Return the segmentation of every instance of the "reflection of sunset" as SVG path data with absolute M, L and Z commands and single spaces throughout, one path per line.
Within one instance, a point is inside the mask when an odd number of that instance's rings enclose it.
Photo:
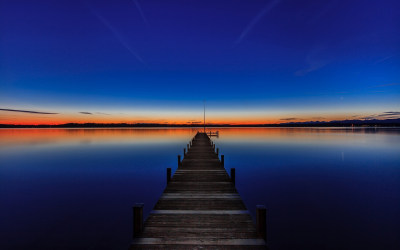
M 24 145 L 33 145 L 37 146 L 46 145 L 51 145 L 102 144 L 140 144 L 169 143 L 185 141 L 189 140 L 198 131 L 203 128 L 100 128 L 87 128 L 83 129 L 79 128 L 63 129 L 53 128 L 55 129 L 26 129 L 0 129 L 0 147 L 6 147 Z M 310 143 L 318 141 L 323 137 L 324 141 L 330 143 L 341 140 L 349 136 L 357 136 L 357 131 L 363 132 L 362 128 L 355 129 L 331 128 L 207 128 L 207 131 L 214 131 L 218 130 L 221 133 L 219 138 L 214 137 L 212 138 L 216 143 L 225 141 L 242 143 L 246 142 L 259 143 L 257 142 L 290 143 L 294 143 L 297 141 L 303 143 Z
M 339 141 L 350 136 L 356 136 L 356 131 L 365 131 L 361 128 L 354 129 L 350 128 L 295 128 L 297 127 L 289 128 L 277 128 L 272 127 L 268 128 L 256 128 L 214 128 L 220 131 L 221 141 L 234 142 L 242 143 L 247 142 L 258 143 L 256 142 L 290 143 L 294 143 L 297 141 L 303 143 L 311 143 L 316 141 L 320 141 L 323 137 L 323 141 L 329 143 L 334 143 L 335 141 Z
M 197 129 L 185 129 L 175 128 L 169 129 L 147 128 L 138 128 L 132 129 L 128 128 L 116 129 L 99 129 L 97 128 L 93 129 L 88 129 L 0 129 L 0 136 L 2 139 L 0 142 L 0 147 L 15 145 L 35 145 L 58 144 L 79 144 L 88 143 L 109 144 L 118 143 L 141 144 L 152 143 L 156 141 L 158 143 L 180 141 L 189 139 L 196 133 Z

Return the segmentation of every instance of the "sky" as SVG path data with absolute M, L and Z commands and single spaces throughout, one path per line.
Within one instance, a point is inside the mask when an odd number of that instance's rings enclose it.
M 35 1 L 17 0 L 0 0 L 0 124 L 56 124 L 72 122 L 131 123 L 198 123 L 203 121 L 203 105 L 205 99 L 207 123 L 256 124 L 304 121 L 323 121 L 353 119 L 375 119 L 400 118 L 400 2 L 396 0 L 303 0 L 190 0 L 157 0 L 79 0 L 39 0 Z

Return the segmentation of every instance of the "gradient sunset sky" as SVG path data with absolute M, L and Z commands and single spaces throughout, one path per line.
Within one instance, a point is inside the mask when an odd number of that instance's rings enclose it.
M 203 120 L 203 100 L 206 100 L 207 122 L 214 123 L 278 123 L 292 121 L 400 118 L 400 1 L 396 0 L 312 0 L 305 1 L 291 0 L 194 0 L 190 1 L 158 0 L 90 0 L 84 1 L 64 0 L 0 0 L 0 124 L 53 124 L 75 122 L 140 123 L 144 122 L 169 123 L 195 123 Z

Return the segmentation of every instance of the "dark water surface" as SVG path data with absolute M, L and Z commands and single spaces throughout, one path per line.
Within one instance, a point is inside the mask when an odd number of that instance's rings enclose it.
M 165 168 L 170 167 L 176 170 L 177 156 L 198 130 L 194 129 L 0 129 L 0 249 L 99 249 L 127 249 L 131 240 L 132 222 L 131 206 L 136 202 L 144 202 L 146 216 L 156 203 L 165 186 Z M 392 128 L 363 129 L 315 128 L 220 128 L 220 138 L 212 138 L 224 155 L 226 168 L 235 167 L 237 187 L 248 209 L 254 214 L 256 204 L 265 204 L 268 210 L 268 236 L 271 249 L 400 249 L 400 130 Z

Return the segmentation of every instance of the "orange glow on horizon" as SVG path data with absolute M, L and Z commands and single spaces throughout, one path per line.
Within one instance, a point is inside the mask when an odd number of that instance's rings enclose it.
M 58 125 L 70 123 L 75 123 L 79 124 L 88 123 L 111 124 L 124 123 L 129 124 L 146 123 L 172 125 L 192 125 L 203 126 L 203 116 L 188 114 L 177 113 L 179 114 L 170 113 L 150 114 L 146 115 L 142 113 L 141 115 L 133 114 L 129 115 L 123 114 L 104 115 L 95 113 L 91 114 L 56 114 L 52 115 L 23 113 L 0 111 L 0 124 L 15 125 Z M 242 113 L 218 114 L 212 113 L 206 116 L 206 126 L 219 125 L 249 125 L 272 124 L 276 124 L 292 122 L 323 121 L 354 119 L 353 116 L 346 114 L 332 114 L 321 117 L 317 117 L 311 114 L 303 114 L 299 115 L 293 114 L 283 114 L 275 113 L 271 115 L 266 114 L 254 113 Z M 285 117 L 297 117 L 295 118 L 283 118 Z

